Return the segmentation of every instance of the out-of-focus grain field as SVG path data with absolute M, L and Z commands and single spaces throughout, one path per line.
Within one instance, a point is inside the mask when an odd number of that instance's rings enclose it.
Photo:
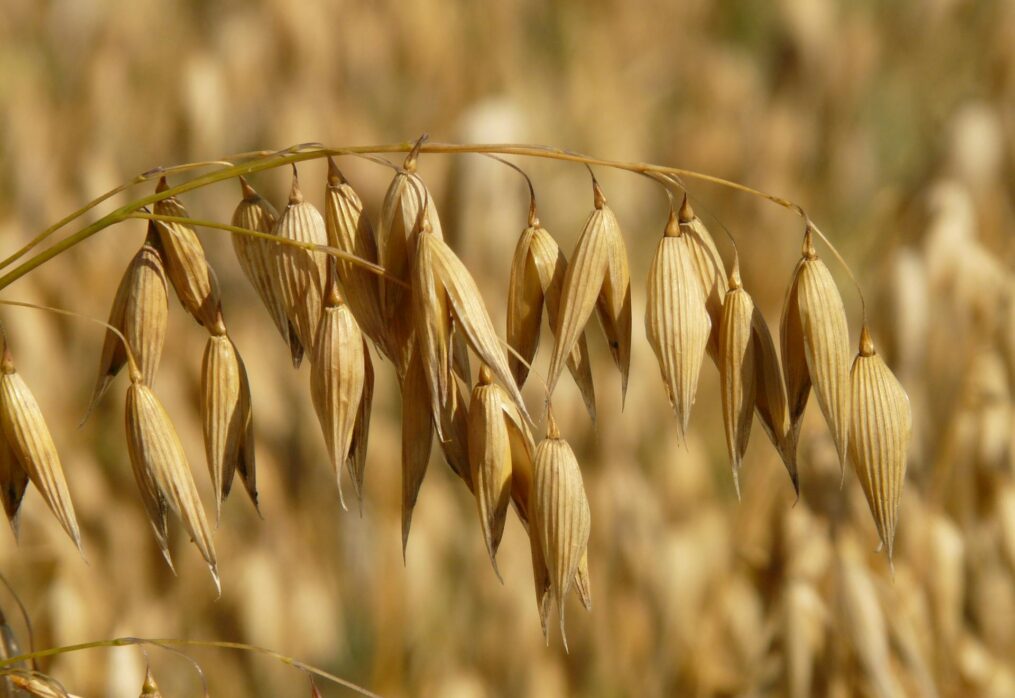
M 835 451 L 813 398 L 801 437 L 799 502 L 775 450 L 755 425 L 736 500 L 723 437 L 717 371 L 706 360 L 687 440 L 681 443 L 643 328 L 646 269 L 666 219 L 667 198 L 648 178 L 605 170 L 596 172 L 624 229 L 633 272 L 634 346 L 626 408 L 601 332 L 589 332 L 600 412 L 594 428 L 569 377 L 555 391 L 554 411 L 581 464 L 591 507 L 592 613 L 569 601 L 567 655 L 554 626 L 546 648 L 535 608 L 527 537 L 511 514 L 499 556 L 503 586 L 490 569 L 473 498 L 435 452 L 416 509 L 405 565 L 400 550 L 399 396 L 389 362 L 379 362 L 362 514 L 342 511 L 308 390 L 309 370 L 292 370 L 286 349 L 237 264 L 226 232 L 199 231 L 221 285 L 229 328 L 251 375 L 263 520 L 237 492 L 226 502 L 215 537 L 223 583 L 221 599 L 181 528 L 172 528 L 178 577 L 166 569 L 147 522 L 124 448 L 123 375 L 80 429 L 99 359 L 101 328 L 29 310 L 0 309 L 20 372 L 36 393 L 61 453 L 84 537 L 82 560 L 33 488 L 23 503 L 20 542 L 0 530 L 0 568 L 28 607 L 39 648 L 125 635 L 245 641 L 305 660 L 387 696 L 1013 696 L 1015 685 L 1015 4 L 1001 0 L 874 3 L 792 0 L 773 2 L 332 2 L 323 0 L 202 3 L 4 0 L 0 7 L 0 256 L 91 198 L 153 167 L 317 140 L 333 146 L 404 142 L 427 131 L 440 141 L 541 143 L 606 157 L 677 165 L 733 179 L 798 202 L 835 242 L 865 291 L 875 342 L 911 396 L 915 424 L 892 575 L 854 473 L 841 486 Z M 481 156 L 423 155 L 418 169 L 433 192 L 451 244 L 471 269 L 501 330 L 511 253 L 527 216 L 527 191 L 516 172 Z M 744 281 L 775 332 L 803 227 L 788 211 L 740 193 L 690 182 L 695 205 L 729 264 L 736 238 Z M 9 287 L 1 294 L 106 318 L 122 269 L 144 237 L 144 222 L 133 220 L 104 232 Z M 203 332 L 171 297 L 169 337 L 155 386 L 180 432 L 208 512 L 213 512 L 198 407 Z M 543 223 L 569 254 L 592 203 L 586 170 L 579 165 L 515 159 L 533 177 Z M 235 652 L 194 650 L 214 696 L 296 696 L 310 693 L 301 673 L 265 658 Z M 134 696 L 141 686 L 145 657 L 128 647 L 76 653 L 45 661 L 42 668 L 80 695 Z M 166 696 L 198 695 L 198 675 L 181 656 L 150 648 L 152 667 Z M 341 159 L 375 220 L 392 172 L 364 159 Z M 192 214 L 228 222 L 240 191 L 231 181 L 183 197 Z M 860 301 L 844 271 L 826 255 L 846 302 L 854 350 L 860 327 Z M 290 173 L 281 169 L 251 179 L 277 206 L 284 204 Z M 319 161 L 299 168 L 307 199 L 321 206 L 326 170 Z M 0 607 L 25 646 L 28 640 L 11 596 L 0 591 Z M 546 372 L 550 334 L 546 330 L 534 371 Z M 532 407 L 543 405 L 537 378 L 525 386 Z

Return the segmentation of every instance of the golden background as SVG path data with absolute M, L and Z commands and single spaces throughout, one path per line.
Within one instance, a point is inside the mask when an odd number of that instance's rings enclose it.
M 245 641 L 297 657 L 387 696 L 791 696 L 789 675 L 803 676 L 810 695 L 1015 696 L 1015 468 L 1013 464 L 1013 364 L 998 337 L 1015 332 L 1015 205 L 1015 3 L 1001 1 L 577 2 L 331 2 L 324 0 L 233 2 L 6 0 L 0 6 L 0 253 L 5 255 L 89 199 L 153 167 L 314 141 L 336 146 L 411 141 L 425 131 L 439 141 L 543 143 L 609 158 L 683 166 L 742 182 L 800 203 L 840 249 L 867 296 L 874 338 L 912 397 L 915 425 L 892 577 L 855 476 L 848 472 L 843 488 L 826 428 L 812 399 L 800 452 L 802 495 L 798 504 L 778 457 L 756 425 L 743 471 L 744 501 L 736 502 L 722 434 L 716 370 L 706 361 L 687 441 L 681 444 L 643 328 L 645 273 L 667 216 L 662 189 L 643 177 L 600 169 L 596 172 L 624 229 L 631 256 L 635 315 L 631 389 L 621 412 L 618 379 L 598 330 L 590 331 L 600 415 L 593 430 L 569 377 L 556 390 L 555 411 L 581 462 L 592 510 L 591 567 L 594 611 L 568 603 L 568 655 L 555 627 L 545 648 L 537 616 L 526 535 L 511 514 L 499 558 L 503 587 L 491 571 L 471 496 L 435 453 L 416 510 L 405 566 L 400 552 L 398 395 L 389 363 L 379 363 L 363 516 L 341 510 L 309 396 L 307 367 L 296 372 L 221 231 L 199 231 L 223 288 L 226 320 L 252 378 L 263 521 L 239 492 L 228 501 L 215 539 L 224 586 L 220 600 L 185 532 L 173 530 L 177 578 L 162 563 L 136 492 L 124 445 L 121 377 L 88 422 L 78 429 L 94 381 L 102 335 L 97 326 L 20 308 L 0 311 L 18 367 L 42 405 L 63 459 L 85 541 L 81 559 L 33 489 L 23 501 L 21 541 L 0 530 L 0 565 L 32 615 L 37 648 L 129 635 Z M 518 174 L 482 156 L 423 155 L 419 170 L 433 191 L 450 240 L 475 276 L 501 329 L 510 255 L 527 215 L 526 189 Z M 691 181 L 693 200 L 729 264 L 733 254 L 724 226 L 739 245 L 745 284 L 775 329 L 803 232 L 799 218 L 760 199 Z M 104 232 L 3 291 L 3 298 L 47 303 L 105 319 L 120 275 L 145 234 L 135 220 Z M 186 445 L 207 508 L 212 505 L 197 406 L 203 331 L 171 300 L 170 333 L 156 386 Z M 224 650 L 193 650 L 215 697 L 308 695 L 305 676 L 270 659 Z M 582 166 L 516 159 L 533 178 L 544 224 L 569 253 L 593 200 Z M 74 694 L 136 696 L 146 658 L 129 647 L 65 654 L 42 665 Z M 200 695 L 200 680 L 185 658 L 148 649 L 164 696 Z M 341 162 L 375 220 L 391 170 L 353 157 Z M 228 221 L 240 189 L 227 182 L 183 197 L 192 215 Z M 251 180 L 276 206 L 283 204 L 291 174 L 282 168 Z M 850 280 L 827 254 L 849 311 L 852 343 L 859 334 L 860 304 Z M 325 182 L 322 164 L 299 168 L 306 196 L 320 206 Z M 28 645 L 11 596 L 0 593 L 0 609 Z M 546 330 L 535 372 L 547 370 Z M 525 391 L 539 405 L 538 378 Z M 321 683 L 324 696 L 349 694 Z

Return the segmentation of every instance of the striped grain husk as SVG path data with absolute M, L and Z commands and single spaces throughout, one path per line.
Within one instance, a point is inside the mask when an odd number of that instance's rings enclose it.
M 590 532 L 591 516 L 577 459 L 567 442 L 561 436 L 551 413 L 548 417 L 547 436 L 537 447 L 534 462 L 534 484 L 530 506 L 549 575 L 551 596 L 558 608 L 563 643 L 567 647 L 564 619 L 564 602 L 586 553 Z
M 804 235 L 803 256 L 795 270 L 784 306 L 781 328 L 783 358 L 792 430 L 796 441 L 812 382 L 823 416 L 830 429 L 842 468 L 846 461 L 849 421 L 849 344 L 848 327 L 842 299 L 827 267 L 818 257 L 813 245 L 811 227 Z
M 147 384 L 153 384 L 162 353 L 168 322 L 168 296 L 166 275 L 155 225 L 150 222 L 146 241 L 129 263 L 117 290 L 107 323 L 120 331 L 126 340 Z M 112 381 L 126 363 L 127 356 L 123 341 L 114 331 L 107 329 L 101 351 L 98 377 L 87 412 L 91 412 L 105 393 Z
M 868 328 L 864 326 L 861 333 L 859 352 L 854 360 L 850 375 L 850 384 L 852 405 L 850 427 L 849 453 L 889 559 L 893 556 L 898 509 L 906 473 L 908 445 L 911 437 L 912 417 L 909 397 L 889 368 L 876 352 Z
M 241 358 L 231 339 L 224 333 L 210 335 L 205 348 L 202 366 L 202 387 L 201 410 L 206 456 L 216 501 L 216 520 L 220 519 L 221 503 L 229 494 L 235 474 L 249 454 L 252 465 L 253 444 L 246 441 L 250 438 L 252 416 L 247 381 Z M 245 463 L 244 472 L 254 469 Z
M 487 550 L 497 576 L 501 577 L 496 560 L 496 555 L 503 533 L 509 503 L 512 499 L 514 462 L 531 457 L 531 437 L 513 402 L 503 388 L 493 383 L 492 375 L 486 366 L 481 366 L 478 383 L 473 389 L 468 414 L 468 435 L 469 459 L 480 521 Z M 522 453 L 514 454 L 513 448 L 522 448 Z
M 713 238 L 701 219 L 695 213 L 685 193 L 678 217 L 682 232 L 688 233 L 688 244 L 691 250 L 694 269 L 701 285 L 705 306 L 711 321 L 711 330 L 707 347 L 708 354 L 718 366 L 719 331 L 725 295 L 728 289 L 727 275 Z
M 287 315 L 285 302 L 279 293 L 273 280 L 275 272 L 275 258 L 282 247 L 267 240 L 233 232 L 232 239 L 234 250 L 243 272 L 256 291 L 277 329 L 290 350 L 294 367 L 298 367 L 302 360 L 304 350 Z M 231 225 L 266 234 L 274 233 L 278 215 L 272 204 L 262 197 L 241 176 L 240 181 L 244 197 L 234 211 Z
M 373 263 L 378 263 L 377 243 L 368 216 L 364 213 L 362 201 L 351 185 L 346 181 L 333 159 L 329 158 L 328 180 L 326 188 L 324 213 L 327 237 L 329 245 Z M 377 275 L 347 261 L 336 259 L 337 270 L 344 298 L 363 333 L 378 347 L 387 354 L 387 333 L 380 306 L 380 282 Z
M 442 239 L 443 235 L 440 220 L 433 198 L 420 177 L 415 172 L 415 161 L 410 155 L 404 169 L 396 174 L 387 191 L 382 207 L 380 223 L 377 232 L 377 259 L 389 275 L 410 285 L 412 264 L 418 246 L 417 239 L 425 219 L 432 234 Z M 413 321 L 410 313 L 405 312 L 410 296 L 409 290 L 386 279 L 379 279 L 379 296 L 382 316 L 387 325 L 388 346 L 400 377 L 404 375 L 412 349 Z
M 751 297 L 742 286 L 738 264 L 735 259 L 729 282 L 729 289 L 725 296 L 719 336 L 719 366 L 722 409 L 724 428 L 737 496 L 740 498 L 739 472 L 749 439 L 756 399 L 757 367 L 752 327 L 752 320 L 755 310 Z
M 216 558 L 212 536 L 183 447 L 175 428 L 161 403 L 149 387 L 143 384 L 140 375 L 134 375 L 126 397 L 125 419 L 128 451 L 138 485 L 159 544 L 165 546 L 165 510 L 170 509 L 179 516 L 186 530 L 207 563 L 217 588 L 220 589 Z M 163 554 L 168 558 L 168 551 L 163 547 Z
M 327 258 L 324 252 L 311 251 L 290 245 L 277 245 L 273 255 L 275 293 L 282 301 L 289 321 L 305 352 L 311 355 L 318 323 L 320 319 Z M 328 245 L 324 220 L 314 205 L 305 200 L 294 172 L 288 204 L 276 223 L 275 234 L 286 239 L 319 245 Z
M 692 242 L 688 233 L 681 228 L 672 211 L 664 233 L 659 243 L 649 271 L 645 325 L 646 333 L 657 359 L 667 396 L 677 418 L 682 435 L 686 432 L 697 388 L 701 366 L 710 334 L 711 322 L 694 266 Z
M 1 428 L 0 431 L 0 499 L 16 540 L 18 536 L 18 516 L 20 505 L 29 482 L 28 475 L 18 462 L 17 456 L 11 447 Z
M 539 342 L 544 305 L 550 330 L 555 331 L 559 315 L 563 282 L 568 266 L 566 258 L 553 238 L 540 223 L 533 204 L 528 225 L 520 236 L 514 252 L 509 280 L 506 335 L 508 343 L 515 351 L 508 356 L 509 365 L 518 387 L 524 385 Z M 596 411 L 594 386 L 585 333 L 582 332 L 566 360 L 566 364 L 580 391 L 590 416 L 595 419 Z
M 208 327 L 214 324 L 221 314 L 221 301 L 217 279 L 208 262 L 203 248 L 192 225 L 178 222 L 155 221 L 155 225 L 158 232 L 167 273 L 181 303 L 199 324 Z M 153 206 L 154 215 L 189 218 L 187 210 L 174 196 L 156 202 Z M 163 192 L 169 188 L 164 176 L 158 183 L 156 192 Z
M 81 537 L 65 476 L 56 447 L 36 399 L 21 376 L 16 371 L 11 353 L 5 343 L 0 364 L 0 427 L 7 444 L 17 463 L 37 489 L 61 525 L 81 551 Z M 15 471 L 13 477 L 17 483 L 18 476 Z
M 439 414 L 442 406 L 448 399 L 454 379 L 451 370 L 451 327 L 462 334 L 470 347 L 506 390 L 526 420 L 531 423 L 520 392 L 515 382 L 490 317 L 475 282 L 464 265 L 442 239 L 429 232 L 429 224 L 424 220 L 423 231 L 419 236 L 412 282 L 413 311 L 417 340 L 434 414 Z M 443 429 L 438 424 L 438 433 L 444 438 Z
M 330 271 L 322 315 L 312 357 L 310 377 L 311 396 L 324 437 L 329 457 L 336 479 L 343 508 L 345 503 L 342 485 L 342 466 L 348 466 L 350 475 L 355 481 L 356 477 L 351 459 L 353 438 L 360 415 L 366 380 L 366 364 L 364 339 L 349 307 L 339 293 L 333 264 L 329 262 Z
M 791 479 L 795 491 L 799 496 L 799 482 L 796 459 L 796 442 L 790 421 L 786 392 L 782 369 L 768 325 L 756 307 L 752 316 L 752 338 L 756 363 L 756 412 L 769 439 L 776 448 L 781 457 Z
M 555 340 L 547 380 L 548 390 L 552 393 L 563 367 L 575 348 L 594 309 L 596 309 L 614 361 L 621 374 L 622 400 L 626 395 L 630 363 L 631 317 L 630 278 L 626 251 L 620 227 L 597 182 L 593 179 L 594 209 L 584 227 L 563 279 L 559 312 L 554 332 Z

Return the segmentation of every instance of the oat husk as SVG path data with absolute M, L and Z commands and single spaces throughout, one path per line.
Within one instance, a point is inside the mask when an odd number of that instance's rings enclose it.
M 0 427 L 8 448 L 21 468 L 38 490 L 58 521 L 74 542 L 81 551 L 81 537 L 65 476 L 56 447 L 36 399 L 21 376 L 16 371 L 11 353 L 5 342 L 0 367 Z M 17 484 L 19 475 L 15 471 L 12 475 L 13 481 Z
M 875 522 L 880 537 L 890 560 L 893 556 L 898 509 L 906 474 L 907 452 L 912 430 L 912 414 L 908 395 L 882 359 L 876 352 L 868 329 L 865 325 L 861 332 L 859 352 L 854 360 L 850 376 L 851 398 L 852 403 L 849 444 L 849 453 Z
M 723 309 L 725 294 L 728 290 L 727 275 L 713 238 L 701 219 L 695 213 L 685 193 L 678 216 L 681 231 L 688 234 L 688 242 L 696 275 L 700 282 L 706 309 L 712 322 L 707 348 L 709 356 L 718 364 L 719 331 Z
M 841 467 L 845 465 L 848 439 L 849 407 L 849 336 L 845 311 L 841 297 L 828 269 L 817 255 L 813 245 L 811 230 L 809 226 L 804 236 L 803 255 L 795 270 L 784 306 L 781 330 L 784 368 L 792 431 L 796 441 L 812 383 L 823 415 L 833 437 Z
M 756 307 L 752 316 L 752 337 L 756 367 L 756 413 L 768 437 L 780 455 L 791 479 L 795 491 L 799 496 L 799 483 L 796 451 L 797 445 L 790 421 L 786 391 L 782 369 L 768 325 Z
M 275 257 L 283 247 L 266 240 L 233 232 L 232 239 L 234 250 L 243 272 L 254 288 L 291 353 L 294 366 L 298 367 L 302 360 L 304 350 L 287 315 L 285 302 L 278 292 L 277 285 L 273 280 L 275 272 Z M 240 180 L 243 193 L 243 198 L 233 213 L 231 225 L 267 234 L 274 234 L 278 216 L 274 207 L 262 197 L 241 176 Z
M 166 269 L 169 278 L 183 307 L 203 326 L 211 327 L 221 315 L 221 301 L 217 279 L 207 260 L 204 250 L 192 225 L 176 222 L 155 221 L 155 226 L 158 233 Z M 153 210 L 155 215 L 189 218 L 187 210 L 174 196 L 153 203 Z M 163 192 L 169 188 L 164 176 L 157 185 L 156 192 Z
M 558 608 L 563 643 L 567 647 L 564 619 L 564 602 L 587 550 L 591 520 L 589 507 L 576 457 L 567 442 L 561 437 L 551 412 L 548 416 L 547 437 L 537 446 L 534 462 L 534 484 L 530 506 L 549 577 L 551 595 Z
M 0 428 L 0 499 L 16 540 L 18 536 L 19 511 L 21 502 L 29 482 L 28 475 L 18 462 L 17 457 Z
M 563 367 L 575 348 L 594 309 L 596 309 L 614 361 L 621 374 L 622 399 L 626 397 L 627 384 L 630 364 L 631 320 L 630 278 L 626 251 L 620 227 L 597 182 L 593 179 L 594 209 L 586 223 L 562 282 L 560 309 L 554 331 L 555 341 L 547 378 L 548 390 L 552 393 Z
M 364 211 L 361 199 L 339 170 L 333 159 L 329 158 L 328 180 L 326 189 L 324 214 L 326 230 L 329 245 L 373 263 L 378 263 L 377 243 L 368 217 Z M 363 333 L 378 347 L 387 354 L 387 333 L 380 306 L 380 282 L 377 275 L 347 261 L 336 259 L 336 266 L 344 298 Z
M 150 222 L 146 241 L 136 255 L 131 259 L 118 287 L 107 323 L 120 331 L 126 339 L 147 384 L 153 384 L 163 348 L 168 322 L 168 301 L 167 280 L 155 225 Z M 101 352 L 99 373 L 87 413 L 91 412 L 105 393 L 112 381 L 126 363 L 127 356 L 123 341 L 111 330 L 106 330 Z
M 321 314 L 322 298 L 326 269 L 326 254 L 288 245 L 275 245 L 273 282 L 277 296 L 282 300 L 288 318 L 302 347 L 307 354 L 311 354 L 318 324 Z M 274 232 L 278 236 L 292 240 L 326 246 L 328 241 L 324 220 L 314 205 L 305 200 L 294 172 L 288 204 L 276 223 Z
M 556 242 L 540 223 L 533 204 L 528 225 L 522 232 L 515 249 L 509 279 L 507 318 L 507 342 L 515 351 L 508 356 L 509 365 L 518 387 L 524 385 L 539 342 L 544 305 L 550 330 L 555 332 L 559 314 L 563 282 L 568 266 L 566 258 Z M 596 412 L 594 385 L 585 334 L 583 331 L 566 360 L 566 364 L 580 391 L 590 416 L 595 420 Z
M 688 233 L 681 228 L 671 212 L 664 234 L 659 243 L 649 271 L 645 325 L 646 333 L 657 359 L 667 396 L 676 416 L 682 434 L 686 433 L 697 388 L 702 363 L 710 335 L 711 323 L 694 266 L 692 242 Z
M 756 386 L 757 368 L 752 328 L 752 320 L 755 310 L 753 301 L 742 285 L 737 259 L 735 260 L 724 302 L 724 307 L 719 336 L 719 366 L 723 423 L 738 500 L 740 496 L 739 472 L 749 439 L 756 399 Z
M 425 370 L 418 349 L 410 353 L 405 374 L 401 382 L 402 407 L 401 420 L 402 432 L 401 455 L 402 477 L 402 545 L 404 561 L 413 512 L 428 465 L 433 437 L 433 425 Z
M 202 365 L 202 382 L 201 413 L 207 462 L 216 500 L 216 521 L 220 519 L 222 501 L 228 496 L 236 472 L 249 452 L 252 456 L 252 444 L 247 443 L 252 419 L 249 392 L 241 359 L 235 345 L 224 332 L 210 335 L 206 345 Z M 254 469 L 245 463 L 244 472 L 252 473 Z
M 144 502 L 160 545 L 165 545 L 165 508 L 171 509 L 179 516 L 186 530 L 208 565 L 217 589 L 220 585 L 212 534 L 181 441 L 165 409 L 150 388 L 144 385 L 139 374 L 134 374 L 127 392 L 125 416 L 128 451 Z M 168 558 L 168 551 L 163 546 L 163 554 Z
M 311 398 L 323 432 L 328 453 L 337 482 L 341 503 L 345 509 L 345 501 L 341 482 L 343 466 L 349 465 L 350 474 L 355 481 L 356 475 L 350 463 L 353 438 L 359 418 L 366 380 L 366 359 L 364 353 L 364 339 L 350 308 L 339 294 L 337 286 L 337 274 L 332 270 L 325 295 L 324 307 L 315 342 L 310 375 Z

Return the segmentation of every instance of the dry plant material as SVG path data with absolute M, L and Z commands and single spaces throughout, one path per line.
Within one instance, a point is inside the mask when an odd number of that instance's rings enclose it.
M 36 672 L 28 673 L 16 669 L 7 675 L 7 680 L 14 686 L 17 693 L 22 695 L 26 693 L 34 698 L 81 698 L 81 696 L 67 692 L 56 680 L 44 674 Z
M 81 551 L 81 541 L 79 529 L 64 473 L 56 447 L 36 399 L 21 376 L 16 371 L 11 353 L 5 342 L 0 363 L 0 427 L 9 450 L 20 467 L 36 487 L 59 522 Z M 21 485 L 16 469 L 12 474 L 12 491 Z M 5 505 L 8 496 L 5 491 Z
M 510 273 L 507 306 L 507 341 L 514 351 L 508 355 L 509 365 L 518 387 L 523 387 L 538 346 L 544 305 L 551 332 L 556 330 L 560 309 L 563 282 L 568 266 L 566 258 L 553 238 L 539 222 L 533 200 L 530 210 L 528 225 L 522 232 L 515 249 Z M 594 384 L 585 333 L 582 332 L 566 360 L 566 364 L 580 391 L 590 416 L 595 420 L 596 413 Z
M 700 371 L 712 326 L 694 264 L 693 241 L 671 212 L 664 234 L 659 243 L 649 271 L 646 312 L 646 333 L 657 359 L 668 399 L 676 415 L 682 434 L 686 433 L 698 383 Z
M 341 482 L 343 465 L 347 467 L 358 497 L 360 497 L 358 475 L 352 453 L 353 441 L 358 425 L 362 430 L 368 425 L 359 425 L 359 421 L 364 412 L 361 408 L 365 390 L 368 355 L 364 339 L 349 307 L 339 294 L 334 266 L 329 264 L 330 273 L 324 301 L 324 306 L 312 357 L 310 377 L 311 396 L 324 437 L 328 453 L 336 478 L 343 509 L 346 505 Z
M 107 323 L 123 334 L 147 384 L 153 384 L 162 353 L 168 322 L 168 303 L 167 280 L 154 223 L 149 223 L 148 236 L 142 247 L 129 263 L 116 293 Z M 101 353 L 98 377 L 88 410 L 89 414 L 99 402 L 113 380 L 127 361 L 127 353 L 122 340 L 111 329 L 107 329 Z
M 861 332 L 859 352 L 853 363 L 850 378 L 852 404 L 849 443 L 849 452 L 875 522 L 880 537 L 890 560 L 892 560 L 898 508 L 905 479 L 908 446 L 911 434 L 912 416 L 908 395 L 882 359 L 876 352 L 868 329 L 865 325 Z
M 547 435 L 537 447 L 534 459 L 534 484 L 530 506 L 549 577 L 550 593 L 558 609 L 563 643 L 567 649 L 565 628 L 564 602 L 587 551 L 591 521 L 591 516 L 579 466 L 571 447 L 561 437 L 552 413 L 548 413 Z
M 687 234 L 693 265 L 700 283 L 706 308 L 711 321 L 711 329 L 707 347 L 709 356 L 718 364 L 719 333 L 725 294 L 728 289 L 726 272 L 713 239 L 703 222 L 695 213 L 685 193 L 678 217 L 682 232 Z
M 417 239 L 425 220 L 432 235 L 443 239 L 442 227 L 432 196 L 420 177 L 416 173 L 416 153 L 410 153 L 400 171 L 395 175 L 385 195 L 377 235 L 378 260 L 390 277 L 401 280 L 408 286 L 411 282 L 412 263 L 418 247 Z M 388 346 L 395 353 L 392 358 L 401 377 L 406 372 L 411 348 L 414 327 L 412 315 L 404 311 L 410 302 L 410 290 L 382 277 L 379 282 L 379 294 L 382 317 L 387 324 Z
M 784 380 L 782 370 L 769 327 L 756 307 L 752 315 L 752 339 L 756 364 L 756 412 L 769 439 L 776 448 L 781 457 L 791 479 L 795 491 L 799 496 L 799 482 L 796 459 L 796 441 L 791 426 Z
M 132 371 L 131 382 L 127 392 L 125 414 L 127 444 L 131 462 L 147 513 L 164 556 L 171 565 L 168 548 L 166 517 L 167 508 L 175 512 L 208 565 L 217 589 L 220 585 L 212 536 L 183 447 L 175 428 L 161 403 L 149 387 L 144 384 L 139 373 Z
M 463 264 L 442 239 L 431 233 L 428 221 L 423 220 L 423 231 L 419 234 L 412 283 L 413 312 L 417 340 L 433 414 L 440 414 L 450 395 L 454 381 L 451 363 L 452 347 L 452 328 L 463 335 L 469 346 L 506 389 L 525 419 L 531 423 L 520 392 L 514 380 L 492 322 L 475 282 Z M 444 428 L 438 420 L 438 435 L 445 441 Z
M 457 383 L 453 381 L 451 399 L 443 405 L 440 413 L 434 416 L 434 423 L 439 423 L 445 438 L 438 440 L 446 463 L 451 469 L 466 485 L 471 493 L 475 490 L 470 463 L 469 446 L 468 406 Z
M 290 245 L 275 245 L 273 280 L 276 294 L 282 301 L 288 318 L 302 347 L 307 354 L 311 354 L 322 305 L 323 283 L 325 279 L 326 261 L 325 254 Z M 324 220 L 314 205 L 305 200 L 294 169 L 288 204 L 276 223 L 275 234 L 283 238 L 299 242 L 327 246 L 328 240 Z M 294 358 L 297 352 L 293 349 Z
M 837 564 L 838 590 L 841 617 L 839 625 L 855 653 L 862 673 L 874 695 L 885 698 L 896 695 L 891 670 L 891 661 L 886 624 L 873 582 L 861 564 L 841 554 Z
M 621 374 L 622 399 L 626 397 L 627 384 L 630 365 L 631 315 L 630 278 L 626 250 L 618 221 L 610 208 L 598 183 L 593 179 L 594 209 L 587 221 L 579 239 L 571 262 L 566 270 L 562 284 L 560 308 L 554 332 L 555 340 L 547 381 L 548 391 L 552 393 L 564 365 L 582 336 L 593 309 L 596 309 L 614 361 Z
M 510 396 L 499 386 L 493 383 L 493 376 L 485 365 L 480 368 L 479 379 L 472 392 L 468 416 L 468 442 L 471 473 L 480 520 L 488 553 L 497 576 L 502 578 L 495 558 L 503 533 L 509 503 L 512 499 L 514 462 L 531 459 L 533 449 L 527 428 Z M 514 452 L 520 445 L 521 453 Z
M 294 367 L 298 367 L 303 358 L 303 347 L 287 314 L 285 303 L 273 281 L 275 269 L 275 259 L 281 247 L 270 241 L 234 232 L 232 236 L 233 247 L 241 268 L 263 303 L 277 329 L 290 350 Z M 231 225 L 265 234 L 274 234 L 278 216 L 276 209 L 255 191 L 242 176 L 240 180 L 243 198 L 234 211 Z
M 849 427 L 849 332 L 843 302 L 829 270 L 814 249 L 811 229 L 809 225 L 804 236 L 802 258 L 796 266 L 784 306 L 781 327 L 782 350 L 790 415 L 794 440 L 798 438 L 800 426 L 812 383 L 823 415 L 832 435 L 844 477 Z
M 155 221 L 168 275 L 182 305 L 202 326 L 212 327 L 221 315 L 221 301 L 217 279 L 206 258 L 205 253 L 192 225 L 179 222 Z M 184 218 L 189 218 L 188 212 L 174 196 L 155 202 L 153 209 L 155 215 Z M 157 194 L 169 189 L 166 179 L 162 176 L 156 188 Z
M 428 465 L 433 437 L 433 429 L 426 375 L 419 349 L 415 347 L 409 355 L 404 377 L 401 382 L 402 409 L 401 414 L 402 439 L 401 450 L 402 480 L 402 547 L 404 561 L 413 512 Z
M 14 536 L 17 541 L 20 505 L 29 482 L 28 475 L 18 462 L 17 456 L 11 447 L 1 427 L 0 430 L 0 497 Z
M 726 438 L 738 500 L 740 496 L 739 474 L 743 457 L 748 445 L 756 398 L 756 378 L 757 370 L 752 325 L 755 308 L 752 299 L 742 286 L 737 258 L 735 259 L 729 282 L 729 289 L 725 296 L 723 313 L 719 336 L 719 366 L 723 420 Z
M 368 217 L 364 211 L 361 199 L 349 183 L 345 180 L 333 159 L 328 158 L 328 180 L 326 189 L 324 214 L 328 244 L 347 253 L 373 263 L 378 263 L 377 243 Z M 377 346 L 387 353 L 385 323 L 381 314 L 379 280 L 377 275 L 345 260 L 336 259 L 335 263 L 345 300 L 363 333 Z
M 216 500 L 216 520 L 220 519 L 221 505 L 230 492 L 235 473 L 240 469 L 246 482 L 254 473 L 252 433 L 252 412 L 249 387 L 243 362 L 235 346 L 220 323 L 213 331 L 206 344 L 202 366 L 202 383 L 201 412 L 207 461 Z M 256 488 L 252 493 L 252 499 L 257 505 Z

